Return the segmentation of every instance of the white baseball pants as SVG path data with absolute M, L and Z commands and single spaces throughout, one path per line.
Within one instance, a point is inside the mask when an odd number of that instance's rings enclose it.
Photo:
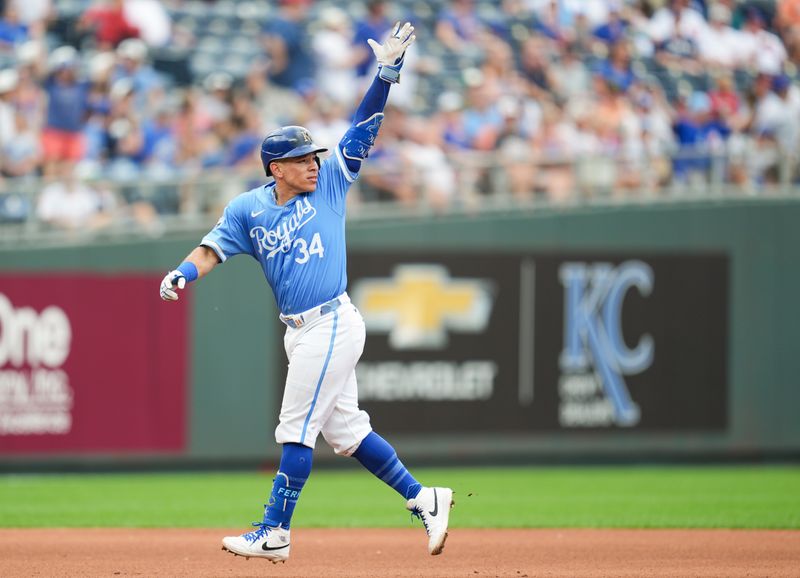
M 339 299 L 343 302 L 334 310 L 319 316 L 318 307 L 300 316 L 311 320 L 297 328 L 287 327 L 284 342 L 289 364 L 279 420 L 275 433 L 276 442 L 280 444 L 294 442 L 314 448 L 319 432 L 337 454 L 348 456 L 355 452 L 361 442 L 371 431 L 369 416 L 365 411 L 359 409 L 355 367 L 363 351 L 365 340 L 365 325 L 361 315 L 345 293 Z

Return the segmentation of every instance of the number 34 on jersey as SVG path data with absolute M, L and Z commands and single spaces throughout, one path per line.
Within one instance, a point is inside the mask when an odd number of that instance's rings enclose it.
M 298 254 L 295 258 L 295 262 L 299 264 L 306 264 L 315 254 L 321 260 L 324 256 L 324 249 L 319 232 L 315 232 L 309 244 L 304 238 L 299 238 L 295 239 L 292 245 L 292 249 Z

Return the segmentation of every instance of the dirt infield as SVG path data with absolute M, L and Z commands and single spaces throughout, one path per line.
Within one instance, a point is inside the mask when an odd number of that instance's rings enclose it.
M 264 560 L 239 558 L 220 550 L 220 536 L 240 531 L 164 529 L 0 529 L 0 576 L 83 576 L 160 576 L 225 577 L 229 576 L 332 577 L 597 577 L 604 576 L 627 577 L 800 577 L 800 531 L 680 530 L 492 530 L 452 530 L 444 553 L 436 558 L 427 555 L 423 530 L 417 529 L 296 529 L 292 535 L 292 558 L 285 564 L 274 565 Z

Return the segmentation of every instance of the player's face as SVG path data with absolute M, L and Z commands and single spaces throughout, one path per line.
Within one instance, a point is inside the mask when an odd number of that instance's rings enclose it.
M 316 153 L 311 153 L 305 156 L 281 160 L 279 164 L 279 172 L 275 175 L 280 177 L 284 184 L 293 191 L 298 193 L 307 192 L 313 192 L 316 188 L 319 169 L 316 159 Z

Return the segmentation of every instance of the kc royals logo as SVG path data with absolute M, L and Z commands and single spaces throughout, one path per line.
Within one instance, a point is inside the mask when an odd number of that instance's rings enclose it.
M 566 427 L 635 426 L 640 420 L 640 407 L 632 400 L 625 380 L 626 376 L 642 373 L 652 365 L 654 358 L 654 340 L 650 334 L 639 335 L 634 348 L 627 347 L 634 337 L 624 338 L 622 328 L 623 305 L 627 292 L 635 288 L 644 298 L 652 292 L 654 281 L 653 269 L 643 261 L 631 260 L 616 266 L 606 262 L 569 262 L 562 264 L 559 270 L 559 277 L 564 290 L 564 341 L 559 363 L 562 374 L 559 383 L 560 406 L 559 417 L 561 425 Z

